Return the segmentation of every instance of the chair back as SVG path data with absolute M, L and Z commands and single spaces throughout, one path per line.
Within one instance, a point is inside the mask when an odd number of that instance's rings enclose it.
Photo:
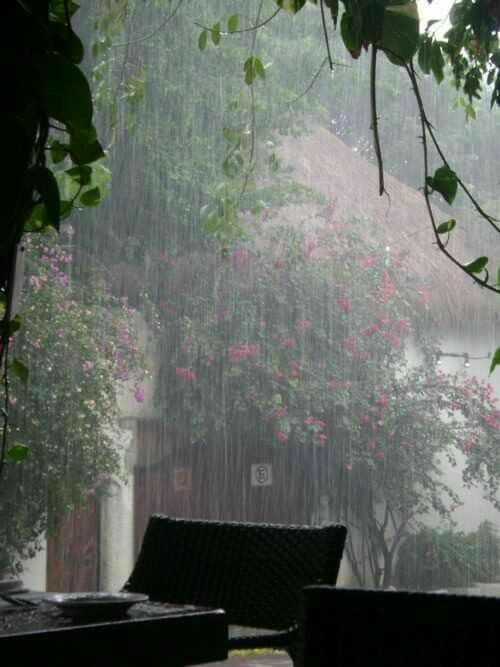
M 335 584 L 341 560 L 346 534 L 345 526 L 331 525 L 320 527 L 210 521 L 173 518 L 154 514 L 149 520 L 138 559 L 124 590 L 145 593 L 155 600 L 224 608 L 229 624 L 275 629 L 288 628 L 297 622 L 303 602 L 302 591 L 304 586 L 316 583 Z
M 368 667 L 428 667 L 488 667 L 500 664 L 500 598 L 433 593 L 335 588 L 327 586 L 305 587 L 305 608 L 304 667 Z

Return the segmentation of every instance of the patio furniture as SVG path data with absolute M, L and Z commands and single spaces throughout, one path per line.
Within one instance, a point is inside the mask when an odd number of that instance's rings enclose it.
M 180 519 L 155 514 L 149 520 L 138 559 L 124 590 L 145 593 L 153 600 L 194 604 L 225 609 L 230 626 L 228 649 L 270 648 L 287 650 L 293 659 L 301 653 L 298 648 L 299 636 L 297 631 L 302 617 L 302 588 L 308 584 L 319 583 L 335 584 L 337 578 L 346 535 L 346 528 L 340 524 L 320 527 L 209 521 Z
M 492 667 L 500 664 L 500 598 L 419 592 L 335 588 L 327 586 L 305 587 L 305 612 L 304 667 L 379 667 Z
M 14 664 L 26 667 L 39 667 L 44 664 L 53 667 L 85 664 L 97 667 L 134 667 L 145 665 L 167 664 L 178 667 L 227 659 L 227 620 L 224 612 L 219 609 L 198 608 L 194 606 L 139 604 L 129 611 L 125 617 L 114 619 L 93 618 L 70 619 L 63 616 L 55 606 L 39 601 L 46 594 L 37 594 L 32 598 L 41 604 L 33 608 L 10 608 L 3 602 L 0 611 L 0 653 L 4 664 Z

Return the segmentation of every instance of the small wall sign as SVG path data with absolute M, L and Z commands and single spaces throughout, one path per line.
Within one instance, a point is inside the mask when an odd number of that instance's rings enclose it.
M 268 463 L 258 463 L 251 465 L 251 486 L 259 486 L 259 487 L 272 485 L 272 464 Z

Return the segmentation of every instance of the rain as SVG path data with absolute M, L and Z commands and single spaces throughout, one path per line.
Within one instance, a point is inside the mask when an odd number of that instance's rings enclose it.
M 15 343 L 18 357 L 30 364 L 28 383 L 12 380 L 12 439 L 31 446 L 25 462 L 9 466 L 1 485 L 1 569 L 35 590 L 119 590 L 130 574 L 150 514 L 238 521 L 317 525 L 339 522 L 349 528 L 339 579 L 343 586 L 457 591 L 495 595 L 500 589 L 499 497 L 500 473 L 500 371 L 488 374 L 498 330 L 497 297 L 474 285 L 437 250 L 422 195 L 424 177 L 420 121 L 409 79 L 380 54 L 376 99 L 386 192 L 381 197 L 372 129 L 368 54 L 352 59 L 332 29 L 330 71 L 318 7 L 308 3 L 296 17 L 280 10 L 272 0 L 98 1 L 82 3 L 76 26 L 87 51 L 83 65 L 94 95 L 97 131 L 107 154 L 96 169 L 97 200 L 64 221 L 59 234 L 28 238 L 20 309 L 26 324 Z M 422 73 L 420 83 L 426 110 L 449 162 L 491 215 L 498 215 L 496 151 L 499 118 L 485 97 L 472 109 L 446 78 L 440 85 Z M 448 246 L 463 260 L 476 258 L 487 247 L 493 266 L 496 239 L 462 194 L 451 207 L 436 193 L 433 199 L 439 222 L 458 220 Z M 440 166 L 439 155 L 430 147 L 432 170 Z M 75 183 L 60 181 L 70 199 Z

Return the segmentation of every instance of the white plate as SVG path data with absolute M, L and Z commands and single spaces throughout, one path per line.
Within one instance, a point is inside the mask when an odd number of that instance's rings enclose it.
M 124 615 L 133 604 L 148 602 L 148 595 L 134 593 L 82 592 L 84 593 L 59 593 L 53 594 L 46 598 L 46 601 L 57 606 L 63 614 L 78 618 L 102 618 L 119 617 Z

